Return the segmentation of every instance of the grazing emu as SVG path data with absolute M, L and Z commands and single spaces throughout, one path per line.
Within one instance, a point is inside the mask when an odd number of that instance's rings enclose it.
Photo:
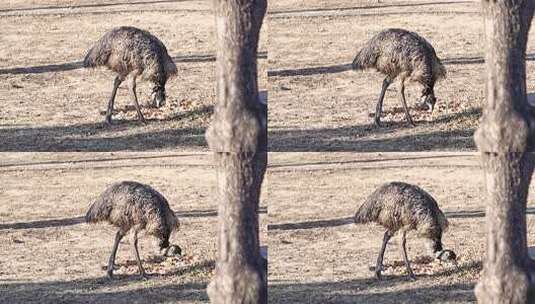
M 83 67 L 92 67 L 105 66 L 117 73 L 106 113 L 106 122 L 111 125 L 111 119 L 116 92 L 120 84 L 130 75 L 129 84 L 130 89 L 133 96 L 139 120 L 144 123 L 146 123 L 144 118 L 140 110 L 136 92 L 136 79 L 139 75 L 143 79 L 153 83 L 152 96 L 153 105 L 160 108 L 165 102 L 165 86 L 168 79 L 177 73 L 177 69 L 172 59 L 168 54 L 165 45 L 157 38 L 148 32 L 132 27 L 119 27 L 113 29 L 104 35 L 88 52 L 83 63 Z
M 376 264 L 375 273 L 377 278 L 381 280 L 381 273 L 383 262 L 384 251 L 389 240 L 398 230 L 402 230 L 401 248 L 409 278 L 416 279 L 412 270 L 407 256 L 406 245 L 406 233 L 412 230 L 416 230 L 419 237 L 427 239 L 426 244 L 436 258 L 442 261 L 451 261 L 455 262 L 456 256 L 454 252 L 450 250 L 443 250 L 441 238 L 444 231 L 448 226 L 448 222 L 446 218 L 439 208 L 436 202 L 427 192 L 416 186 L 399 182 L 391 182 L 383 185 L 370 195 L 361 206 L 356 213 L 354 219 L 357 224 L 372 222 L 379 224 L 386 228 L 382 245 Z
M 133 239 L 134 251 L 138 265 L 140 276 L 145 277 L 146 275 L 141 263 L 138 248 L 138 233 L 143 230 L 148 234 L 154 236 L 160 240 L 159 245 L 160 249 L 166 256 L 171 252 L 174 254 L 180 254 L 180 249 L 178 246 L 169 244 L 169 239 L 171 234 L 174 230 L 179 228 L 179 222 L 174 213 L 170 208 L 166 199 L 158 192 L 149 186 L 140 183 L 128 181 L 123 181 L 112 185 L 105 190 L 96 201 L 92 203 L 84 218 L 87 223 L 107 222 L 118 228 L 112 252 L 110 256 L 107 268 L 107 274 L 110 279 L 113 275 L 113 269 L 115 258 L 119 243 L 124 236 L 133 228 Z
M 405 112 L 406 119 L 410 125 L 415 126 L 409 113 L 405 98 L 405 83 L 407 80 L 419 83 L 423 86 L 421 101 L 422 105 L 426 105 L 431 113 L 436 102 L 434 91 L 434 84 L 439 79 L 445 77 L 446 71 L 440 60 L 437 56 L 433 47 L 426 40 L 415 33 L 400 29 L 388 29 L 381 32 L 369 40 L 358 53 L 353 61 L 352 66 L 354 70 L 359 70 L 373 68 L 387 76 L 383 82 L 382 89 L 376 107 L 375 118 L 374 123 L 380 127 L 380 117 L 382 110 L 382 104 L 386 90 L 395 78 L 399 78 L 400 88 L 400 99 Z

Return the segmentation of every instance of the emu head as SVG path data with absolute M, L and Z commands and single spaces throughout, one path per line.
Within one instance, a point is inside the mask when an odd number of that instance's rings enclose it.
M 429 90 L 427 89 L 422 92 L 422 95 L 420 99 L 421 105 L 427 107 L 428 112 L 432 112 L 436 103 L 436 98 L 434 94 L 433 90 Z
M 166 100 L 165 84 L 163 85 L 157 84 L 153 87 L 151 97 L 153 105 L 154 105 L 158 108 L 164 105 Z
M 163 253 L 164 256 L 180 256 L 182 253 L 182 249 L 177 245 L 171 245 L 165 249 Z
M 450 263 L 454 265 L 457 269 L 459 272 L 461 269 L 457 261 L 457 256 L 454 251 L 446 249 L 436 253 L 436 259 L 440 261 L 441 263 L 444 262 Z
M 441 251 L 436 254 L 436 258 L 441 261 L 446 262 L 456 261 L 457 257 L 457 256 L 454 251 L 446 249 Z
M 440 237 L 436 238 L 428 238 L 426 244 L 432 253 L 433 256 L 438 260 L 442 262 L 451 262 L 457 265 L 456 262 L 457 256 L 454 251 L 446 249 L 443 249 L 442 243 Z

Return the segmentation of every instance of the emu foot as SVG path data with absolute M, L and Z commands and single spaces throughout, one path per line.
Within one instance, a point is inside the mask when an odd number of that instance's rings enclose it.
M 375 272 L 375 276 L 377 280 L 382 280 L 383 278 L 381 272 L 381 270 L 376 270 Z
M 382 127 L 382 122 L 381 124 L 380 119 L 374 119 L 374 125 L 377 127 Z
M 113 264 L 113 270 L 116 270 L 120 268 L 120 266 L 116 264 Z M 107 265 L 103 265 L 101 268 L 101 269 L 106 271 L 108 270 L 108 266 Z
M 139 279 L 141 280 L 145 280 L 145 281 L 149 279 L 149 275 L 144 271 L 139 274 Z
M 113 278 L 113 268 L 109 269 L 107 271 L 107 278 L 110 280 L 114 279 Z
M 147 122 L 143 116 L 141 116 L 140 115 L 139 120 L 142 124 L 147 125 Z
M 111 116 L 106 116 L 105 120 L 105 124 L 109 126 L 112 126 L 113 125 Z
M 382 280 L 382 274 L 383 266 L 379 266 L 375 265 L 377 266 L 371 266 L 370 265 L 369 270 L 374 272 L 377 280 Z
M 411 271 L 410 271 L 407 276 L 408 280 L 412 281 L 416 281 L 416 277 L 414 273 Z

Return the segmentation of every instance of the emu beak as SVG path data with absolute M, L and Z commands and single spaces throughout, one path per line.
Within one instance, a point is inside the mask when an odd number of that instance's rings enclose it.
M 176 256 L 181 256 L 182 254 L 182 249 L 177 245 L 170 245 L 170 246 L 164 249 L 161 250 L 165 251 L 163 253 L 163 255 L 167 257 Z

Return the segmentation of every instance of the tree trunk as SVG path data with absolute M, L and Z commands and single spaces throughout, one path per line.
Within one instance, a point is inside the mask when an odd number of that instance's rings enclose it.
M 267 0 L 214 0 L 217 34 L 217 58 L 216 67 L 217 89 L 217 100 L 213 122 L 208 129 L 206 136 L 210 149 L 214 152 L 217 169 L 217 176 L 219 208 L 218 252 L 215 277 L 208 287 L 208 294 L 212 303 L 230 304 L 241 303 L 259 304 L 267 303 L 267 262 L 260 256 L 258 208 L 261 187 L 267 164 L 267 142 L 265 121 L 268 117 L 260 117 L 266 114 L 259 102 L 257 79 L 257 50 L 260 30 L 267 6 Z
M 530 289 L 530 271 L 532 262 L 527 253 L 526 207 L 528 191 L 535 164 L 535 155 L 528 152 L 533 150 L 535 119 L 528 109 L 526 90 L 526 79 L 525 54 L 528 34 L 535 5 L 535 1 L 531 0 L 488 1 L 483 0 L 486 41 L 486 68 L 487 72 L 486 95 L 487 103 L 484 109 L 482 121 L 475 135 L 475 140 L 482 157 L 482 165 L 485 170 L 487 194 L 486 220 L 487 224 L 487 248 L 482 275 L 476 289 L 476 295 L 479 303 L 529 303 L 528 296 Z

